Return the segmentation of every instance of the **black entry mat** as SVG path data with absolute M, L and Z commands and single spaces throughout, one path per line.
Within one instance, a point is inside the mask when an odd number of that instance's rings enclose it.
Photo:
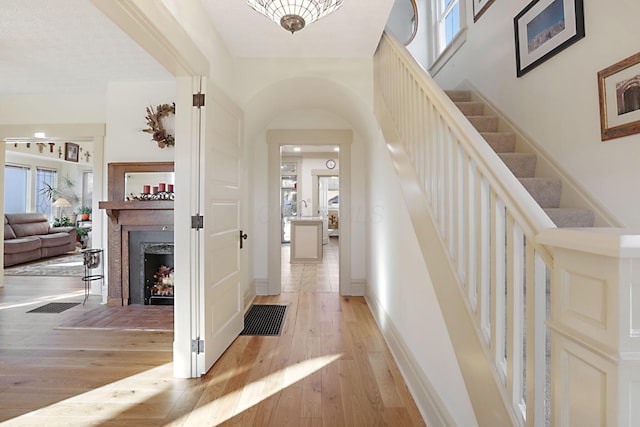
M 75 306 L 81 303 L 57 302 L 54 303 L 49 303 L 43 306 L 34 309 L 27 312 L 28 313 L 60 313 Z
M 244 320 L 244 329 L 240 335 L 276 336 L 280 335 L 287 307 L 286 305 L 254 304 L 247 313 Z

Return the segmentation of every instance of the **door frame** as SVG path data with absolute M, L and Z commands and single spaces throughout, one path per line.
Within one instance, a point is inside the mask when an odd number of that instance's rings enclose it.
M 136 43 L 150 54 L 176 78 L 177 92 L 176 97 L 175 138 L 180 141 L 180 149 L 175 151 L 174 163 L 175 167 L 176 186 L 180 188 L 197 188 L 198 177 L 194 162 L 198 163 L 199 133 L 198 115 L 193 110 L 193 95 L 201 76 L 209 76 L 209 62 L 164 3 L 135 0 L 90 0 L 92 4 L 114 22 Z M 197 325 L 202 314 L 196 310 L 199 284 L 197 254 L 198 241 L 191 229 L 191 216 L 197 212 L 199 194 L 191 191 L 184 191 L 177 194 L 174 210 L 175 250 L 176 282 L 188 284 L 181 293 L 176 294 L 174 305 L 173 373 L 175 377 L 186 378 L 199 376 L 197 369 L 197 353 L 192 350 L 192 345 L 198 337 Z
M 344 199 L 344 209 L 342 203 L 339 215 L 340 232 L 339 247 L 339 294 L 347 296 L 352 294 L 351 273 L 351 208 L 350 204 L 351 196 L 351 145 L 353 141 L 353 132 L 349 130 L 310 130 L 267 130 L 268 156 L 268 231 L 268 295 L 280 295 L 282 287 L 281 276 L 280 201 L 280 170 L 281 146 L 286 145 L 339 145 L 340 185 L 341 203 Z
M 311 171 L 312 177 L 312 205 L 314 213 L 319 213 L 319 190 L 320 178 L 327 177 L 338 177 L 340 180 L 340 172 L 339 167 L 337 169 L 327 170 L 318 169 L 314 169 Z M 326 225 L 328 229 L 328 217 L 327 219 L 326 218 L 327 223 L 323 222 L 323 244 L 328 243 L 325 239 L 324 228 Z

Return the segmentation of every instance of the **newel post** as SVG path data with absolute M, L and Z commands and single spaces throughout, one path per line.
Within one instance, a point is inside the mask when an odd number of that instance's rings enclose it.
M 588 229 L 550 229 L 538 234 L 538 242 L 550 247 L 554 257 L 554 262 L 550 286 L 550 299 L 551 315 L 548 323 L 551 337 L 551 374 L 552 426 L 640 426 L 640 231 L 608 228 Z

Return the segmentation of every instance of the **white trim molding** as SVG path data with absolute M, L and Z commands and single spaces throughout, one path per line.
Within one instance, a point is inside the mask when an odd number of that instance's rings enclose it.
M 351 280 L 351 295 L 354 296 L 365 296 L 366 294 L 366 280 L 364 279 L 355 279 Z
M 368 306 L 393 356 L 423 418 L 429 427 L 448 427 L 457 425 L 445 404 L 440 398 L 434 386 L 427 378 L 399 333 L 393 322 L 384 309 L 375 295 L 367 290 L 365 297 Z

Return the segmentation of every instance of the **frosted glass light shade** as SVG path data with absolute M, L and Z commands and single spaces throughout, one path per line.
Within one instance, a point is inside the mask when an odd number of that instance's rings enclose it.
M 292 33 L 299 30 L 338 9 L 343 4 L 343 0 L 246 0 L 247 4 L 257 11 L 280 25 L 286 30 Z

